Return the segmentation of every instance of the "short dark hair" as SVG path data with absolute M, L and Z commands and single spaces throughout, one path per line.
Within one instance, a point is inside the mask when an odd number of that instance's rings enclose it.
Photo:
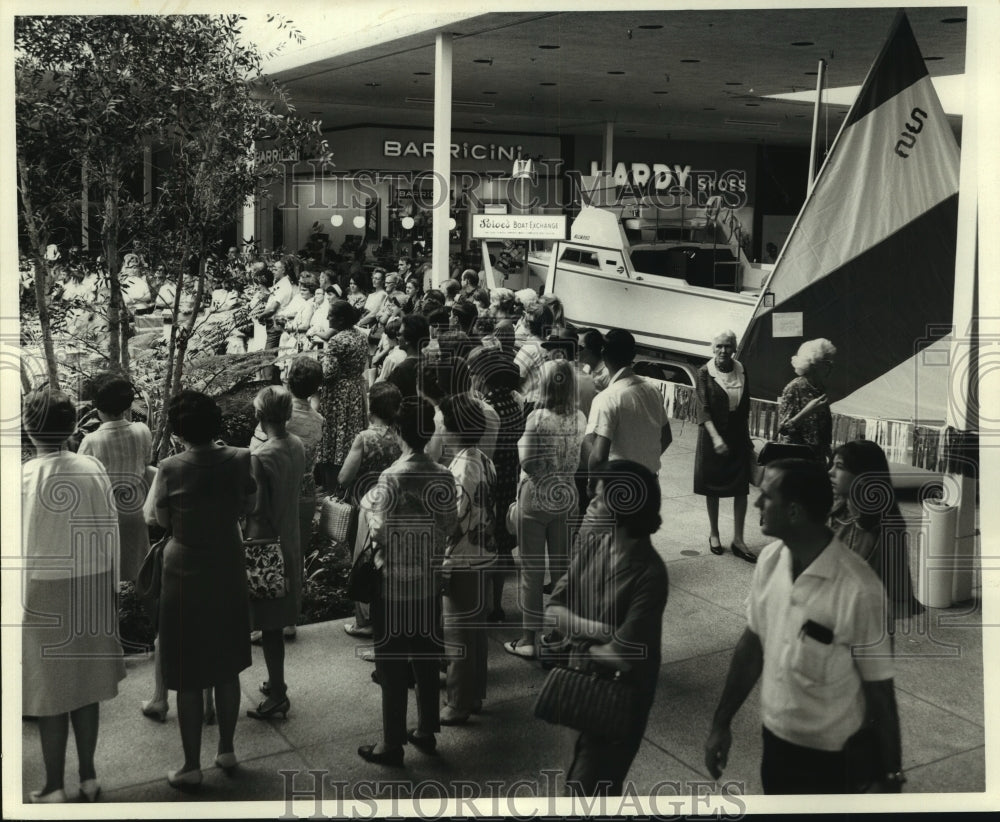
M 530 333 L 537 337 L 544 337 L 553 324 L 553 313 L 550 307 L 541 303 L 537 303 L 527 311 L 527 322 Z
M 833 493 L 831 483 L 825 466 L 817 461 L 793 458 L 775 460 L 767 464 L 766 468 L 780 472 L 774 486 L 784 504 L 797 503 L 803 508 L 810 521 L 817 524 L 825 523 L 833 506 Z
M 490 304 L 490 295 L 488 290 L 479 286 L 472 294 L 472 301 L 485 309 L 488 309 Z
M 471 387 L 471 381 L 468 367 L 464 359 L 449 352 L 442 352 L 441 356 L 429 359 L 422 363 L 419 376 L 419 387 L 422 394 L 433 401 L 440 402 L 443 398 L 456 394 L 467 392 Z
M 450 324 L 450 319 L 451 313 L 450 309 L 440 307 L 433 310 L 427 317 L 429 326 L 439 330 L 448 328 Z
M 591 328 L 582 333 L 582 347 L 597 358 L 600 359 L 602 355 L 604 346 L 604 337 L 598 330 Z
M 298 399 L 306 399 L 316 393 L 322 383 L 323 377 L 322 365 L 315 359 L 304 354 L 295 358 L 290 365 L 287 379 L 289 391 Z
M 405 345 L 418 347 L 428 341 L 430 336 L 429 325 L 426 317 L 421 314 L 408 314 L 401 317 L 401 322 L 399 336 L 400 341 Z
M 189 389 L 183 389 L 171 399 L 168 405 L 168 421 L 172 432 L 192 444 L 199 445 L 211 442 L 222 431 L 222 412 L 215 400 L 204 393 Z
M 318 288 L 318 278 L 309 272 L 303 274 L 298 283 L 299 287 L 305 287 L 314 293 Z
M 645 466 L 629 460 L 612 460 L 591 474 L 592 478 L 603 481 L 604 503 L 614 518 L 615 524 L 624 528 L 629 537 L 636 538 L 647 537 L 658 530 L 663 522 L 660 515 L 661 495 L 658 478 Z
M 43 387 L 28 394 L 24 399 L 22 417 L 25 429 L 32 438 L 49 445 L 59 445 L 71 436 L 75 431 L 77 418 L 76 409 L 70 397 L 63 392 L 47 387 Z
M 461 279 L 463 283 L 467 283 L 473 286 L 473 288 L 477 288 L 480 283 L 480 278 L 478 273 L 472 269 L 467 269 L 462 272 Z
M 466 360 L 471 374 L 482 380 L 490 390 L 513 390 L 517 388 L 520 382 L 519 371 L 512 361 L 499 350 L 495 348 L 478 347 L 472 350 Z
M 450 278 L 443 283 L 442 286 L 444 293 L 448 299 L 453 299 L 461 290 L 461 283 L 453 278 Z
M 398 387 L 392 383 L 386 382 L 378 382 L 373 384 L 369 392 L 369 413 L 391 424 L 395 422 L 399 414 L 402 400 L 402 395 Z
M 424 293 L 423 300 L 423 309 L 425 313 L 430 313 L 433 309 L 428 307 L 428 304 L 433 303 L 437 307 L 443 306 L 446 300 L 443 292 L 439 289 L 435 288 L 431 288 Z
M 470 447 L 479 443 L 485 433 L 486 421 L 482 407 L 467 392 L 443 398 L 440 406 L 446 430 L 456 435 L 456 439 L 461 447 Z
M 330 305 L 328 315 L 328 320 L 331 326 L 340 330 L 344 330 L 353 326 L 360 317 L 359 313 L 355 307 L 345 300 L 333 300 Z
M 471 332 L 472 329 L 478 316 L 478 312 L 473 304 L 467 301 L 456 301 L 452 306 L 451 313 L 457 315 L 459 328 L 467 333 Z
M 629 332 L 623 329 L 613 328 L 604 337 L 603 355 L 605 359 L 621 367 L 631 364 L 635 357 L 636 348 L 634 336 Z
M 133 383 L 125 376 L 117 372 L 105 371 L 95 375 L 93 382 L 93 394 L 94 404 L 97 409 L 105 414 L 118 416 L 128 410 L 135 398 L 135 389 Z
M 435 411 L 434 406 L 428 401 L 420 397 L 405 397 L 401 403 L 398 418 L 398 424 L 400 435 L 404 442 L 415 451 L 422 452 L 434 434 L 436 429 L 434 417 Z
M 384 335 L 391 340 L 398 340 L 401 326 L 401 316 L 397 315 L 388 317 L 384 327 Z

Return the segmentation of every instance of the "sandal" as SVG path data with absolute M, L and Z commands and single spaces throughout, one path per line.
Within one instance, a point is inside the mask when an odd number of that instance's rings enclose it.
M 519 639 L 514 640 L 503 643 L 503 647 L 506 652 L 524 659 L 534 660 L 537 656 L 535 646 L 521 643 L 523 642 Z

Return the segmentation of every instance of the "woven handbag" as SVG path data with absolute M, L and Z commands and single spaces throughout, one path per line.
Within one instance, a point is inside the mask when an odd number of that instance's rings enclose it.
M 612 674 L 594 671 L 585 671 L 579 668 L 555 667 L 550 670 L 534 707 L 535 716 L 546 721 L 615 741 L 625 739 L 634 726 L 636 699 L 631 685 L 622 679 L 619 671 Z
M 351 504 L 331 495 L 324 498 L 320 507 L 320 515 L 319 528 L 320 532 L 330 539 L 340 543 L 346 542 L 349 534 L 351 521 L 355 509 Z
M 244 545 L 248 591 L 251 599 L 262 600 L 280 599 L 286 595 L 287 589 L 284 561 L 279 538 L 271 539 L 244 539 Z

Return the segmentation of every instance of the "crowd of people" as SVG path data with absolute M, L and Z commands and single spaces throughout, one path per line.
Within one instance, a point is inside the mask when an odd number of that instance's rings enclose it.
M 433 755 L 442 726 L 465 724 L 488 696 L 487 630 L 505 624 L 503 585 L 516 575 L 519 612 L 503 650 L 530 663 L 552 645 L 568 646 L 571 657 L 617 673 L 636 689 L 638 711 L 622 739 L 581 732 L 567 774 L 570 791 L 619 793 L 642 738 L 656 690 L 669 577 L 650 537 L 661 527 L 658 472 L 673 438 L 661 393 L 633 370 L 636 342 L 627 330 L 576 329 L 565 322 L 558 298 L 502 288 L 484 289 L 473 269 L 430 290 L 404 257 L 393 271 L 297 271 L 285 260 L 249 266 L 252 333 L 234 319 L 225 344 L 231 350 L 260 337 L 265 350 L 286 351 L 252 404 L 259 424 L 249 449 L 224 444 L 220 406 L 205 394 L 183 389 L 166 409 L 175 452 L 152 469 L 149 429 L 127 418 L 134 390 L 126 377 L 106 372 L 92 381 L 101 424 L 73 453 L 66 448 L 77 421 L 71 398 L 47 388 L 26 396 L 23 417 L 38 455 L 23 466 L 24 548 L 35 563 L 27 573 L 25 613 L 69 613 L 78 588 L 109 604 L 118 581 L 134 578 L 150 545 L 148 526 L 165 530 L 154 684 L 142 713 L 163 722 L 169 710 L 168 691 L 175 691 L 184 763 L 167 778 L 178 789 L 201 784 L 201 726 L 219 722 L 218 767 L 235 769 L 240 674 L 251 666 L 251 639 L 261 643 L 268 676 L 249 718 L 268 720 L 293 710 L 294 658 L 285 664 L 285 642 L 293 637 L 302 602 L 303 553 L 323 499 L 331 494 L 352 505 L 347 544 L 356 560 L 373 551 L 377 582 L 369 602 L 357 602 L 347 633 L 368 640 L 382 697 L 382 736 L 357 750 L 365 761 L 402 767 L 406 744 Z M 882 783 L 900 785 L 898 725 L 891 696 L 891 663 L 853 664 L 849 647 L 893 631 L 883 599 L 905 614 L 913 603 L 904 542 L 887 531 L 904 527 L 894 507 L 872 510 L 858 489 L 871 480 L 888 485 L 888 466 L 879 446 L 861 440 L 832 449 L 829 405 L 822 385 L 837 352 L 827 340 L 806 342 L 792 363 L 797 375 L 779 401 L 781 438 L 804 447 L 803 458 L 773 462 L 764 472 L 759 502 L 763 531 L 776 540 L 757 557 L 743 539 L 754 453 L 748 426 L 751 377 L 734 357 L 737 339 L 727 330 L 717 336 L 695 386 L 700 423 L 692 490 L 706 499 L 710 551 L 720 554 L 719 499 L 734 499 L 732 553 L 756 565 L 747 622 L 705 754 L 713 775 L 725 765 L 730 720 L 763 671 L 766 790 L 853 789 L 847 778 L 820 783 L 787 777 L 799 749 L 841 754 L 873 704 Z M 112 698 L 124 673 L 111 605 L 99 611 L 101 653 L 89 654 L 94 635 L 70 632 L 74 653 L 55 659 L 41 652 L 52 631 L 25 621 L 23 713 L 39 717 L 47 781 L 32 801 L 65 802 L 63 775 L 68 722 L 77 736 L 82 798 L 95 800 L 100 789 L 93 762 L 100 702 Z M 285 581 L 283 597 L 250 599 L 242 546 L 251 537 L 279 543 Z M 65 519 L 53 513 L 60 481 L 79 486 L 74 514 L 101 538 L 74 544 Z M 233 313 L 248 295 L 219 281 L 211 305 Z M 788 603 L 799 576 L 812 580 L 816 608 Z M 101 545 L 62 567 L 50 562 L 80 545 Z M 407 727 L 407 687 L 417 689 L 417 722 Z M 811 646 L 786 655 L 774 643 L 807 641 Z M 829 577 L 840 587 L 832 593 L 819 584 Z

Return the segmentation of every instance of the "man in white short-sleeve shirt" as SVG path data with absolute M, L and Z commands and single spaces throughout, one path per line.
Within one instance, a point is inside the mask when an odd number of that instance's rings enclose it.
M 661 456 L 673 439 L 662 396 L 656 389 L 632 371 L 631 366 L 635 356 L 635 340 L 630 332 L 612 328 L 605 337 L 603 357 L 611 378 L 608 387 L 594 397 L 589 414 L 586 435 L 591 444 L 589 468 L 592 472 L 609 460 L 630 460 L 645 466 L 656 475 L 659 471 Z
M 885 630 L 885 596 L 882 584 L 866 562 L 835 538 L 825 524 L 833 493 L 823 466 L 802 460 L 778 460 L 766 468 L 757 505 L 762 513 L 762 532 L 779 539 L 760 552 L 747 605 L 748 625 L 736 648 L 706 746 L 706 765 L 715 779 L 726 765 L 731 739 L 730 722 L 760 677 L 764 745 L 761 774 L 765 794 L 854 792 L 873 781 L 884 792 L 898 792 L 905 779 L 901 771 L 900 733 L 893 686 L 892 644 Z M 862 774 L 853 745 L 863 746 L 873 759 L 872 767 Z

